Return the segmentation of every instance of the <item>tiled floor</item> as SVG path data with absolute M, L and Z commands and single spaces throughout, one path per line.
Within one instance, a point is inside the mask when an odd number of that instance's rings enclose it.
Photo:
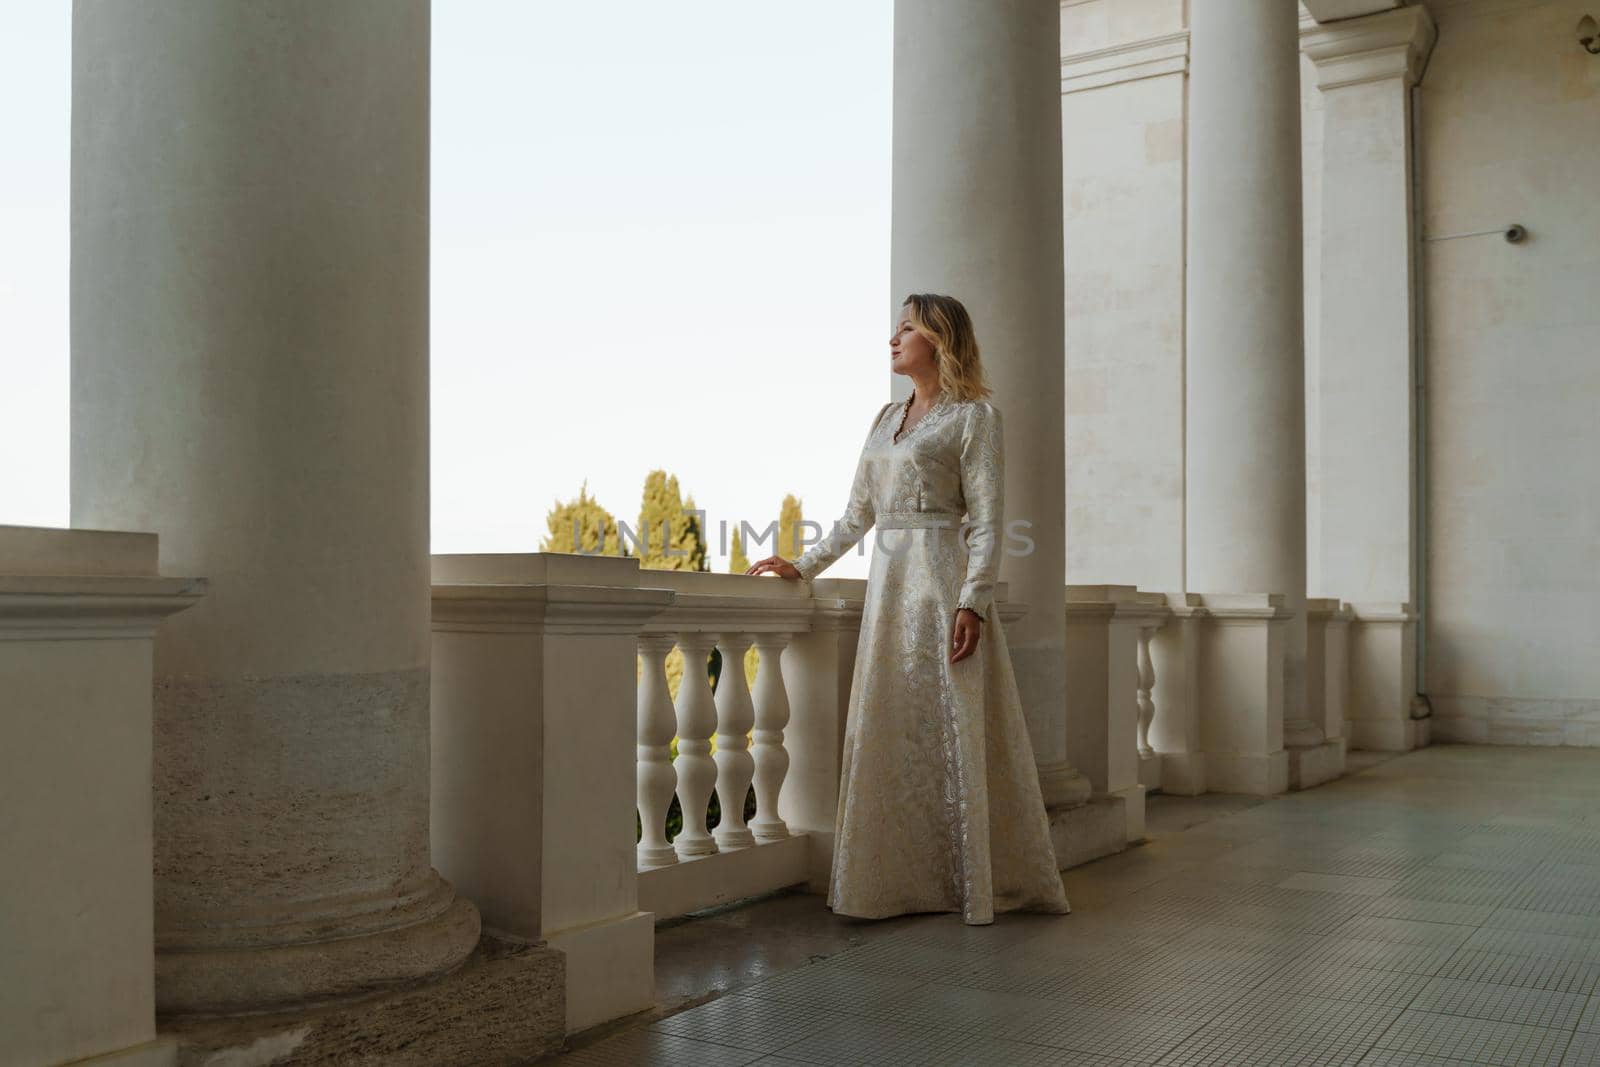
M 547 1061 L 554 1067 L 781 1064 L 1018 1065 L 1225 1067 L 1357 1064 L 1414 1067 L 1466 1064 L 1600 1065 L 1600 750 L 1440 746 L 1375 764 L 1313 791 L 1262 801 L 1236 797 L 1152 798 L 1149 844 L 1066 873 L 1072 916 L 1001 915 L 991 927 L 966 928 L 951 914 L 866 923 L 831 916 L 817 897 L 790 895 L 661 930 L 662 998 L 666 1014 Z

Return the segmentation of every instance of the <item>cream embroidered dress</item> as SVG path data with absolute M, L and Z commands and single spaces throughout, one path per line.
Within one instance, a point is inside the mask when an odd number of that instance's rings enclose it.
M 1037 772 L 1004 633 L 992 606 L 1003 546 L 1003 430 L 1000 411 L 988 400 L 955 401 L 943 395 L 895 440 L 910 401 L 887 403 L 878 412 L 861 453 L 846 510 L 826 537 L 793 562 L 803 578 L 811 579 L 860 541 L 870 527 L 878 528 L 869 574 L 843 746 L 833 869 L 827 904 L 838 913 L 866 918 L 930 911 L 957 911 L 969 925 L 990 923 L 996 912 L 1019 909 L 1067 913 L 1069 909 L 1052 848 Z M 978 648 L 965 660 L 948 663 L 954 613 L 968 606 L 984 619 Z

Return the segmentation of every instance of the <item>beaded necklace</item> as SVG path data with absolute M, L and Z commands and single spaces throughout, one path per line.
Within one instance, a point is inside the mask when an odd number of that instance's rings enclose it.
M 898 428 L 891 439 L 893 443 L 898 443 L 906 429 L 905 423 L 916 395 L 914 391 L 907 399 Z M 912 428 L 919 424 L 931 414 L 933 408 L 938 406 L 939 402 L 938 399 L 923 416 L 919 417 L 918 424 L 913 424 Z M 943 399 L 943 391 L 940 391 L 940 398 Z

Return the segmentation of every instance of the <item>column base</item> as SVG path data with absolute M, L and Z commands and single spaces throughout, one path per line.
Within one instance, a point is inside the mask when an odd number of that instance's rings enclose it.
M 1153 753 L 1149 755 L 1140 755 L 1138 763 L 1137 778 L 1139 783 L 1148 792 L 1161 790 L 1163 779 L 1163 757 L 1159 754 Z
M 1125 815 L 1125 843 L 1132 844 L 1143 842 L 1146 836 L 1146 801 L 1147 789 L 1142 785 L 1135 785 L 1109 795 L 1114 798 L 1120 798 L 1124 801 Z
M 1351 748 L 1370 751 L 1403 752 L 1428 745 L 1430 736 L 1429 719 L 1355 719 L 1347 721 L 1346 727 L 1349 732 L 1349 744 Z
M 440 882 L 441 890 L 454 897 L 441 913 L 424 921 L 358 936 L 255 947 L 157 950 L 155 958 L 157 1016 L 222 1015 L 303 1008 L 368 995 L 429 980 L 453 969 L 471 953 L 481 934 L 478 909 Z
M 1052 842 L 1056 855 L 1058 867 L 1063 870 L 1125 850 L 1128 846 L 1128 801 L 1120 795 L 1093 798 L 1075 806 L 1048 809 Z M 1142 814 L 1142 792 L 1140 804 Z
M 519 945 L 484 936 L 464 965 L 437 981 L 334 1006 L 271 1014 L 210 1019 L 189 1018 L 161 1026 L 162 1036 L 178 1042 L 178 1067 L 220 1067 L 291 1062 L 298 1067 L 429 1067 L 449 1063 L 508 1065 L 530 1061 L 561 1048 L 564 1041 L 564 954 L 548 947 Z
M 1092 786 L 1088 779 L 1072 766 L 1063 764 L 1039 769 L 1041 789 L 1045 806 L 1049 809 L 1074 807 L 1088 802 L 1092 793 Z
M 1308 720 L 1301 720 L 1293 723 L 1286 722 L 1284 726 L 1284 745 L 1286 749 L 1307 749 L 1326 742 L 1326 736 L 1322 729 Z
M 1343 776 L 1345 768 L 1345 742 L 1341 737 L 1313 745 L 1293 747 L 1286 750 L 1288 758 L 1288 789 L 1293 790 L 1308 789 Z
M 546 945 L 565 954 L 565 1032 L 570 1034 L 650 1008 L 655 1004 L 654 972 L 655 916 L 649 912 L 638 913 L 549 935 Z
M 1273 795 L 1287 792 L 1289 779 L 1289 757 L 1287 751 L 1263 754 L 1208 753 L 1205 762 L 1208 791 L 1252 795 Z
M 150 1042 L 80 1060 L 71 1061 L 62 1067 L 173 1067 L 177 1062 L 177 1042 L 164 1038 Z
M 1197 796 L 1207 792 L 1206 756 L 1202 753 L 1183 752 L 1157 754 L 1161 762 L 1160 779 L 1162 793 L 1170 795 Z
M 1418 731 L 1413 727 L 1413 706 L 1416 702 L 1415 642 L 1416 618 L 1408 604 L 1353 604 L 1354 619 L 1349 632 L 1350 703 L 1348 729 L 1350 747 L 1378 751 L 1409 751 L 1417 746 Z

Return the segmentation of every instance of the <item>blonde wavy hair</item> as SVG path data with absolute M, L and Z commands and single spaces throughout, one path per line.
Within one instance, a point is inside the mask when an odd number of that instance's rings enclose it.
M 928 293 L 912 293 L 902 301 L 902 307 L 909 307 L 911 324 L 933 342 L 936 353 L 940 388 L 949 396 L 959 401 L 985 399 L 993 394 L 987 382 L 971 317 L 962 303 L 953 296 Z

